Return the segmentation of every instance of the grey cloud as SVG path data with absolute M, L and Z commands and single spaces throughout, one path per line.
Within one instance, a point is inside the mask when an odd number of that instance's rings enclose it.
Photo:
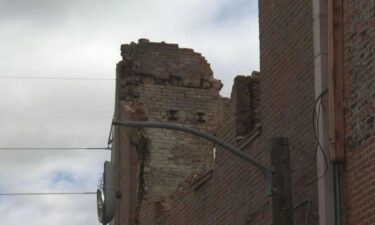
M 72 5 L 72 1 L 62 1 L 40 0 L 2 0 L 0 3 L 0 21 L 5 22 L 17 23 L 21 23 L 33 26 L 33 25 L 37 25 L 45 27 L 49 24 L 55 26 L 60 24 Z

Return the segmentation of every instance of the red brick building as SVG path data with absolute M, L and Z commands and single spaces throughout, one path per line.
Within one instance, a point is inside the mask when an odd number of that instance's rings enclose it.
M 199 54 L 190 49 L 180 49 L 177 45 L 144 41 L 122 46 L 122 59 L 117 68 L 116 120 L 145 120 L 177 123 L 207 131 L 238 147 L 264 164 L 269 165 L 270 139 L 281 136 L 289 139 L 291 164 L 294 224 L 317 224 L 326 225 L 341 224 L 356 225 L 375 224 L 375 128 L 375 59 L 375 1 L 301 0 L 297 1 L 275 0 L 259 0 L 260 51 L 260 73 L 255 72 L 250 76 L 239 76 L 235 79 L 230 99 L 221 98 L 218 94 L 222 84 L 215 79 L 207 61 Z M 120 225 L 147 224 L 237 224 L 272 224 L 271 200 L 266 194 L 266 186 L 259 172 L 249 163 L 200 139 L 177 132 L 154 129 L 117 129 L 115 133 L 115 160 L 119 182 L 119 190 L 122 194 L 116 211 L 115 224 Z

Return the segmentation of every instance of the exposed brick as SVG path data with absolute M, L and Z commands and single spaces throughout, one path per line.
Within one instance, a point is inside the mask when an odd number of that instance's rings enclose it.
M 354 1 L 344 0 L 344 64 L 345 74 L 344 78 L 345 102 L 345 126 L 346 158 L 344 178 L 344 194 L 346 223 L 349 225 L 356 225 L 375 224 L 374 210 L 375 208 L 375 178 L 374 174 L 375 156 L 375 130 L 374 126 L 375 110 L 375 8 L 375 1 Z
M 217 110 L 221 104 L 219 93 L 221 86 L 221 82 L 215 79 L 208 63 L 201 55 L 190 49 L 179 49 L 177 44 L 157 43 L 152 42 L 141 38 L 137 44 L 121 45 L 121 52 L 123 59 L 117 66 L 117 82 L 116 117 L 125 120 L 144 120 L 176 123 L 210 132 L 216 133 L 220 125 L 220 116 L 221 110 Z M 116 132 L 124 132 L 118 134 L 116 140 L 121 139 L 116 148 L 117 160 L 117 167 L 121 175 L 119 188 L 125 197 L 121 200 L 116 219 L 117 223 L 122 225 L 135 224 L 150 224 L 160 220 L 162 214 L 169 209 L 168 205 L 169 197 L 177 188 L 180 183 L 193 174 L 211 170 L 213 165 L 213 144 L 196 137 L 172 130 L 148 128 L 144 129 L 131 129 L 125 132 L 118 128 Z M 125 168 L 126 172 L 120 171 Z

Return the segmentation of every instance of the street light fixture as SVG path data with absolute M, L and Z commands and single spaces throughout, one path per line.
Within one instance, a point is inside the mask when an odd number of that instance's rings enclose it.
M 111 125 L 116 126 L 134 128 L 155 128 L 170 129 L 192 134 L 205 139 L 216 144 L 226 150 L 249 162 L 257 168 L 261 173 L 265 181 L 267 190 L 267 195 L 272 197 L 272 215 L 274 225 L 293 225 L 293 210 L 291 184 L 291 173 L 289 157 L 289 144 L 287 138 L 275 138 L 272 140 L 271 151 L 271 166 L 265 166 L 255 159 L 246 154 L 239 149 L 208 133 L 200 130 L 176 124 L 159 122 L 141 121 L 113 121 Z M 115 197 L 114 184 L 112 179 L 108 185 L 112 187 L 108 189 L 105 187 L 102 189 L 107 190 L 107 199 L 104 192 L 104 200 L 102 193 L 98 190 L 98 212 L 100 221 L 105 224 L 112 220 L 114 215 L 115 207 L 114 199 Z M 108 161 L 108 169 L 111 168 Z
M 236 147 L 225 142 L 209 133 L 177 124 L 145 121 L 113 121 L 112 126 L 147 128 L 157 128 L 177 130 L 203 138 L 219 146 L 253 165 L 261 172 L 267 187 L 267 195 L 272 197 L 272 224 L 277 225 L 293 225 L 293 208 L 291 182 L 291 173 L 289 157 L 289 143 L 287 139 L 282 137 L 272 139 L 271 152 L 271 166 L 265 166 L 255 159 L 249 156 Z M 111 191 L 110 198 L 104 198 L 104 202 L 101 201 L 101 193 L 98 192 L 99 199 L 98 204 L 98 213 L 104 213 L 99 215 L 103 224 L 113 220 L 115 203 L 112 201 L 115 196 L 114 191 Z M 110 210 L 104 210 L 108 208 Z
M 176 124 L 159 122 L 141 121 L 114 121 L 111 123 L 115 126 L 129 127 L 148 128 L 160 128 L 176 130 L 192 134 L 198 136 L 216 144 L 220 146 L 226 150 L 249 162 L 255 166 L 262 174 L 266 184 L 267 188 L 267 194 L 270 196 L 273 190 L 272 184 L 273 174 L 273 168 L 269 166 L 269 167 L 263 165 L 255 159 L 249 156 L 236 147 L 227 143 L 220 139 L 206 132 L 196 129 Z

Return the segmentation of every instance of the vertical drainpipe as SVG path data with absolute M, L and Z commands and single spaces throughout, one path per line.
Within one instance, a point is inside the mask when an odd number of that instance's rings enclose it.
M 343 14 L 344 16 L 343 0 L 328 0 L 328 36 L 329 40 L 328 57 L 328 77 L 329 87 L 328 91 L 329 101 L 329 118 L 330 140 L 330 158 L 333 163 L 334 169 L 335 210 L 335 215 L 336 225 L 341 225 L 344 223 L 343 202 L 342 180 L 343 174 L 343 163 L 345 159 L 345 143 L 344 139 L 345 135 L 344 110 L 344 33 Z
M 331 160 L 335 162 L 343 162 L 345 158 L 344 143 L 344 112 L 343 108 L 344 80 L 344 64 L 343 31 L 343 0 L 328 0 L 328 47 L 328 77 L 329 87 L 328 91 L 329 99 L 330 132 L 330 146 Z
M 334 186 L 333 169 L 329 159 L 330 155 L 328 150 L 329 148 L 329 118 L 327 96 L 325 95 L 322 100 L 323 107 L 320 112 L 317 129 L 319 133 L 318 137 L 328 159 L 326 164 L 325 158 L 320 149 L 317 150 L 317 170 L 318 172 L 317 177 L 321 177 L 318 182 L 318 195 L 319 217 L 319 225 L 334 225 L 335 221 Z M 328 0 L 313 0 L 313 24 L 314 46 L 314 60 L 315 92 L 315 98 L 317 98 L 322 92 L 328 88 Z M 327 170 L 326 174 L 322 178 L 323 173 Z

